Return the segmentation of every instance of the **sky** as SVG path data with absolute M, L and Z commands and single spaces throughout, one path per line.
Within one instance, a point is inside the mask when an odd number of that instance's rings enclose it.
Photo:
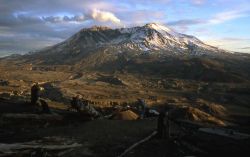
M 87 28 L 96 25 L 108 26 L 113 28 L 126 27 L 141 26 L 145 24 L 154 22 L 166 25 L 177 31 L 177 32 L 196 36 L 204 42 L 211 45 L 224 49 L 232 51 L 250 53 L 250 0 L 0 0 L 0 56 L 8 55 L 13 53 L 17 53 L 21 54 L 41 49 L 45 47 L 50 46 L 63 41 L 83 28 Z

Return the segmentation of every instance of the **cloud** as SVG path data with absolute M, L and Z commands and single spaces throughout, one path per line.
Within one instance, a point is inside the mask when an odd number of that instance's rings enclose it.
M 229 42 L 234 41 L 249 41 L 250 43 L 250 38 L 244 38 L 230 37 L 226 37 L 222 39 Z
M 243 38 L 237 37 L 239 38 L 233 37 L 226 37 L 222 38 L 219 38 L 215 39 L 217 38 L 209 39 L 205 40 L 205 41 L 207 44 L 216 46 L 220 48 L 233 51 L 237 52 L 241 52 L 250 53 L 250 49 L 248 49 L 250 44 L 249 43 L 250 39 L 248 38 Z
M 123 19 L 123 24 L 127 27 L 139 26 L 143 25 L 147 23 L 155 22 L 160 23 L 165 23 L 166 21 L 166 12 L 164 11 L 160 11 L 142 10 L 130 10 L 132 11 L 127 11 L 123 13 L 123 14 L 119 16 Z
M 107 0 L 99 1 L 101 0 L 88 0 L 84 1 L 80 0 L 45 0 L 41 1 L 27 0 L 10 0 L 0 0 L 0 55 L 5 52 L 28 52 L 35 49 L 39 49 L 46 46 L 53 45 L 57 43 L 66 39 L 83 28 L 98 24 L 99 25 L 103 23 L 110 26 L 109 24 L 113 23 L 115 24 L 120 23 L 120 19 L 118 19 L 115 15 L 116 8 L 118 8 L 116 3 L 113 3 Z M 92 18 L 93 13 L 93 8 L 98 9 L 94 20 L 93 16 Z M 113 9 L 114 13 L 108 12 Z
M 190 30 L 190 26 L 197 25 L 201 25 L 207 23 L 207 21 L 206 20 L 198 19 L 184 19 L 180 20 L 167 22 L 167 25 L 174 27 L 175 27 L 176 30 L 180 32 L 185 33 L 189 31 Z
M 183 25 L 181 26 L 186 25 L 184 26 L 190 25 L 207 24 L 219 24 L 228 21 L 233 20 L 238 18 L 250 16 L 250 12 L 249 14 L 250 9 L 248 10 L 244 9 L 240 10 L 242 9 L 238 10 L 234 10 L 222 12 L 215 14 L 212 18 L 206 19 L 183 19 L 175 21 L 168 22 L 169 25 L 178 26 Z
M 43 20 L 46 22 L 56 23 L 63 22 L 82 22 L 88 19 L 83 15 L 76 15 L 71 17 L 67 16 L 52 16 L 42 17 L 42 21 Z
M 41 16 L 43 17 L 38 16 L 22 15 L 17 14 L 15 15 L 3 15 L 5 16 L 0 15 L 0 26 L 16 27 L 20 27 L 25 25 L 42 24 L 47 22 L 51 23 L 76 22 L 84 22 L 85 20 L 89 20 L 83 15 L 65 16 Z
M 168 25 L 173 26 L 185 26 L 192 25 L 203 24 L 207 22 L 205 20 L 197 19 L 181 19 L 183 20 L 172 21 L 167 23 Z
M 200 5 L 204 4 L 205 0 L 191 0 L 192 3 L 196 5 Z
M 36 47 L 40 49 L 39 42 L 43 46 L 45 46 L 47 42 L 49 45 L 64 40 L 81 29 L 95 25 L 104 25 L 112 27 L 120 27 L 124 25 L 128 27 L 133 26 L 142 25 L 146 23 L 153 22 L 166 23 L 183 32 L 190 32 L 195 33 L 197 28 L 211 28 L 218 24 L 223 24 L 224 22 L 247 16 L 249 15 L 249 0 L 216 0 L 212 1 L 204 0 L 179 0 L 178 2 L 173 0 L 124 0 L 120 1 L 114 0 L 0 0 L 0 51 L 3 51 L 3 46 L 12 50 L 10 46 L 15 47 L 15 50 L 29 51 Z M 219 11 L 218 6 L 225 10 L 216 14 L 212 11 Z M 216 8 L 213 8 L 212 3 L 216 3 L 217 4 Z M 211 36 L 210 32 L 203 36 Z M 235 24 L 234 27 L 238 28 L 241 27 Z M 203 33 L 199 33 L 194 34 L 199 36 Z M 10 38 L 17 39 L 14 41 Z M 30 44 L 34 42 L 36 44 Z M 27 40 L 27 42 L 22 41 Z
M 0 53 L 0 57 L 4 56 L 7 53 L 11 54 L 12 53 L 23 53 L 28 51 L 26 50 L 32 51 L 43 48 L 48 46 L 55 45 L 53 44 L 63 41 L 61 40 L 63 39 L 59 38 L 44 36 L 35 36 L 32 34 L 22 34 L 20 33 L 16 34 L 16 33 L 12 35 L 11 34 L 5 35 L 0 35 L 0 48 L 1 46 Z
M 250 51 L 250 47 L 243 47 L 240 49 L 249 49 Z
M 118 18 L 112 13 L 107 11 L 103 11 L 96 9 L 94 9 L 91 14 L 91 17 L 96 20 L 102 22 L 107 22 L 109 21 L 115 24 L 120 24 L 121 22 L 122 21 Z
M 9 14 L 5 15 L 0 15 L 0 26 L 6 26 L 10 27 L 23 25 L 30 24 L 42 23 L 42 20 L 38 17 L 31 16 L 17 15 L 16 16 Z
M 212 18 L 209 20 L 208 19 L 208 23 L 213 24 L 217 24 L 225 22 L 231 20 L 239 18 L 244 17 L 250 16 L 250 12 L 249 14 L 250 9 L 237 9 L 239 10 L 235 10 L 223 12 L 217 14 Z
M 238 9 L 234 10 L 228 11 L 218 13 L 211 17 L 212 18 L 202 19 L 184 19 L 173 21 L 167 22 L 167 25 L 174 26 L 182 29 L 183 30 L 188 30 L 189 25 L 190 26 L 197 25 L 215 25 L 219 24 L 232 20 L 239 18 L 246 17 L 250 16 L 250 9 Z M 186 29 L 183 29 L 184 28 Z

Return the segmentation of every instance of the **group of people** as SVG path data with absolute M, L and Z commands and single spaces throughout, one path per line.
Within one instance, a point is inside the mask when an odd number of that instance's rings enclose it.
M 73 97 L 71 101 L 71 105 L 69 109 L 73 109 L 77 111 L 78 112 L 83 112 L 91 116 L 96 117 L 100 116 L 100 114 L 93 106 L 88 103 L 88 101 L 82 98 L 78 95 L 78 96 Z
M 82 98 L 79 97 L 81 96 L 74 96 L 71 101 L 71 105 L 69 109 L 73 109 L 77 111 L 78 112 L 85 112 L 90 115 L 96 117 L 100 116 L 99 112 L 91 105 L 88 102 L 88 101 Z M 157 130 L 159 139 L 160 138 L 169 138 L 170 136 L 170 124 L 169 115 L 167 111 L 166 110 L 159 113 L 158 117 Z M 35 83 L 31 88 L 31 105 L 36 106 L 38 106 L 38 102 L 39 100 L 41 105 L 43 113 L 50 113 L 50 110 L 48 105 L 46 101 L 42 99 L 39 99 L 40 92 L 44 89 L 41 87 L 40 87 L 38 83 Z M 140 118 L 142 119 L 145 117 L 146 111 L 148 108 L 144 100 L 142 99 L 138 99 L 138 110 L 140 114 Z
M 74 109 L 75 110 L 78 112 L 84 112 L 90 115 L 95 117 L 99 116 L 99 112 L 96 111 L 94 107 L 89 104 L 87 100 L 80 98 L 80 96 L 76 96 L 72 98 L 70 109 Z M 44 89 L 37 83 L 34 83 L 31 88 L 31 97 L 30 104 L 33 106 L 41 106 L 42 108 L 42 112 L 45 113 L 50 113 L 50 111 L 49 107 L 47 103 L 44 99 L 39 98 L 41 93 Z

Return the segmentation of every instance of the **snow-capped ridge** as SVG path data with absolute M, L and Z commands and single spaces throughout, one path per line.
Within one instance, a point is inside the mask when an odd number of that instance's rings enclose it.
M 86 28 L 77 33 L 73 36 L 60 45 L 60 48 L 56 48 L 61 51 L 66 44 L 69 48 L 74 45 L 73 51 L 78 48 L 81 53 L 81 49 L 96 49 L 100 47 L 104 48 L 108 48 L 117 49 L 118 51 L 129 50 L 133 50 L 145 52 L 145 51 L 153 53 L 157 51 L 163 53 L 170 53 L 181 54 L 185 53 L 194 54 L 205 54 L 210 53 L 219 52 L 218 48 L 211 46 L 207 45 L 194 36 L 187 35 L 177 32 L 173 29 L 167 26 L 161 24 L 155 23 L 150 23 L 140 27 L 138 27 L 112 29 L 108 27 L 100 26 L 94 26 L 90 28 Z
M 180 34 L 178 33 L 177 33 L 172 29 L 171 28 L 161 24 L 155 23 L 150 23 L 145 25 L 142 27 L 153 29 L 159 32 L 160 33 L 164 34 L 167 33 L 172 35 L 177 36 Z

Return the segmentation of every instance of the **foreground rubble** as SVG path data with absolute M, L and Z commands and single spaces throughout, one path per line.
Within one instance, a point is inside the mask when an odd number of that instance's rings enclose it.
M 71 139 L 64 138 L 60 137 L 44 137 L 43 139 L 26 142 L 20 143 L 14 143 L 8 144 L 0 143 L 0 156 L 30 156 L 28 155 L 35 156 L 63 156 L 68 153 L 72 151 L 74 151 L 75 148 L 83 146 L 80 144 Z
M 249 153 L 248 147 L 250 143 L 249 136 L 249 128 L 243 128 L 238 125 L 231 126 L 219 125 L 221 123 L 214 123 L 214 121 L 204 121 L 209 115 L 195 109 L 185 108 L 174 108 L 172 114 L 179 118 L 170 120 L 170 139 L 158 138 L 155 132 L 157 124 L 157 112 L 146 114 L 144 118 L 140 119 L 140 113 L 136 111 L 133 107 L 115 108 L 98 110 L 102 116 L 95 119 L 85 112 L 78 112 L 55 108 L 51 107 L 51 114 L 45 114 L 37 107 L 31 106 L 24 100 L 13 101 L 13 99 L 0 99 L 0 156 L 18 156 L 22 157 L 31 156 L 47 156 L 45 157 L 54 156 L 70 157 L 85 156 L 99 156 L 104 157 L 119 156 L 119 155 L 131 157 L 150 156 L 158 157 L 170 155 L 174 157 L 193 156 L 240 155 L 245 153 Z M 248 121 L 246 117 L 245 123 L 242 123 L 244 127 Z M 150 134 L 150 138 L 146 137 Z

